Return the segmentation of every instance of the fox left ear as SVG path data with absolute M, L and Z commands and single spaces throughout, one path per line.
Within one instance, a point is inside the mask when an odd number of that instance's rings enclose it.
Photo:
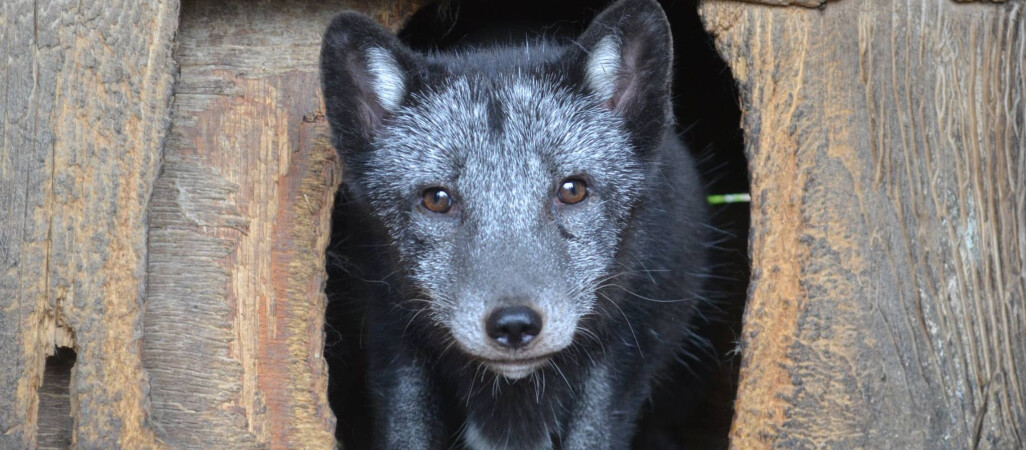
M 421 71 L 420 60 L 390 32 L 366 16 L 353 12 L 343 12 L 334 18 L 327 28 L 322 42 L 321 57 L 321 77 L 327 115 L 332 129 L 333 143 L 343 158 L 370 150 L 372 140 L 384 121 L 395 112 L 409 92 L 411 83 Z
M 577 55 L 571 57 L 578 74 L 584 81 L 590 94 L 597 96 L 603 105 L 623 116 L 640 149 L 651 148 L 659 142 L 665 129 L 672 124 L 671 84 L 672 80 L 673 48 L 669 24 L 661 7 L 653 0 L 620 0 L 598 15 L 578 40 Z

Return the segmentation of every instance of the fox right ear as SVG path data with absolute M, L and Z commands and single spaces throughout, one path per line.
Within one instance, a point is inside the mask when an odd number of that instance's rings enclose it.
M 589 91 L 606 107 L 622 116 L 633 135 L 636 146 L 644 151 L 659 144 L 666 129 L 672 127 L 671 84 L 672 80 L 673 48 L 669 23 L 662 9 L 655 0 L 621 0 L 611 5 L 596 17 L 578 40 L 579 46 L 571 48 L 571 58 Z
M 355 12 L 343 12 L 334 18 L 327 28 L 322 43 L 320 67 L 322 85 L 328 121 L 331 127 L 334 146 L 342 155 L 369 150 L 373 136 L 384 120 L 398 108 L 408 92 L 411 80 L 417 75 L 417 61 L 414 55 L 391 33 L 367 17 Z

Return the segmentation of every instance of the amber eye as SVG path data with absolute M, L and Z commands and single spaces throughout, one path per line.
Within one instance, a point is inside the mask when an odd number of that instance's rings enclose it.
M 448 192 L 440 188 L 429 188 L 424 191 L 423 198 L 423 204 L 425 208 L 432 212 L 441 214 L 449 212 L 452 209 L 453 201 Z
M 570 205 L 578 203 L 584 200 L 588 196 L 587 185 L 583 180 L 577 179 L 567 179 L 562 182 L 558 191 L 557 196 L 560 202 Z

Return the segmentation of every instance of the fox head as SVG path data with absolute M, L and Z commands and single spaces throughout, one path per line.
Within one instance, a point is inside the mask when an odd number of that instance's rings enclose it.
M 421 55 L 410 50 L 393 35 L 361 14 L 344 13 L 333 19 L 324 38 L 321 56 L 323 92 L 334 144 L 343 161 L 347 187 L 385 226 L 404 274 L 426 300 L 426 314 L 418 316 L 447 331 L 462 351 L 507 378 L 522 378 L 573 343 L 583 317 L 593 312 L 599 285 L 616 272 L 635 208 L 649 199 L 643 191 L 645 178 L 655 169 L 652 156 L 673 126 L 670 97 L 672 47 L 669 26 L 662 10 L 653 0 L 618 2 L 599 15 L 573 45 L 510 47 L 443 55 Z

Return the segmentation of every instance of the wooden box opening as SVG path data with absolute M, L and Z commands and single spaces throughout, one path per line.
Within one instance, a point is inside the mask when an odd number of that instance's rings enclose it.
M 317 62 L 322 32 L 330 19 L 344 8 L 362 11 L 421 48 L 446 45 L 500 17 L 550 25 L 543 32 L 579 29 L 605 2 L 562 1 L 480 2 L 491 14 L 475 13 L 469 0 L 446 22 L 426 0 L 90 0 L 55 2 L 0 0 L 3 101 L 0 110 L 0 362 L 0 448 L 154 448 L 333 448 L 339 435 L 360 429 L 349 415 L 368 413 L 359 396 L 328 399 L 329 388 L 361 374 L 357 363 L 328 367 L 324 354 L 341 351 L 359 328 L 335 326 L 325 293 L 325 262 L 340 171 L 324 118 Z M 737 448 L 1026 448 L 1026 42 L 1026 0 L 705 0 L 695 3 L 664 1 L 676 39 L 676 113 L 686 140 L 701 154 L 712 193 L 751 192 L 751 235 L 747 204 L 716 207 L 716 227 L 724 229 L 722 321 L 709 334 L 722 373 L 700 420 L 670 422 L 669 427 L 692 437 L 691 444 L 721 446 L 731 420 L 730 445 Z M 744 334 L 736 324 L 745 302 Z M 740 339 L 741 363 L 730 358 Z
M 696 322 L 696 334 L 710 341 L 705 355 L 683 355 L 669 382 L 660 385 L 655 396 L 667 400 L 650 405 L 640 429 L 655 430 L 675 447 L 698 448 L 725 448 L 732 415 L 738 365 L 737 342 L 749 275 L 747 256 L 749 210 L 747 202 L 710 206 L 719 238 L 713 243 L 714 276 L 705 295 L 716 305 L 705 320 Z M 679 132 L 698 160 L 710 194 L 748 193 L 747 163 L 743 152 L 737 89 L 729 68 L 715 52 L 712 38 L 704 31 L 697 12 L 697 2 L 662 2 L 671 24 L 674 39 L 675 65 L 674 102 Z M 398 32 L 400 39 L 417 51 L 444 50 L 464 43 L 484 40 L 517 43 L 529 37 L 542 35 L 559 38 L 576 36 L 608 2 L 604 0 L 578 0 L 558 2 L 532 0 L 497 2 L 445 1 L 428 4 L 416 11 Z M 336 215 L 327 257 L 329 274 L 324 353 L 329 365 L 329 400 L 337 417 L 336 437 L 349 448 L 367 448 L 371 425 L 360 348 L 361 324 L 346 311 L 346 287 L 332 283 L 331 264 L 346 264 L 331 253 L 346 238 L 347 219 Z M 653 436 L 639 436 L 635 448 L 654 446 Z M 679 387 L 704 380 L 705 386 L 686 393 Z

